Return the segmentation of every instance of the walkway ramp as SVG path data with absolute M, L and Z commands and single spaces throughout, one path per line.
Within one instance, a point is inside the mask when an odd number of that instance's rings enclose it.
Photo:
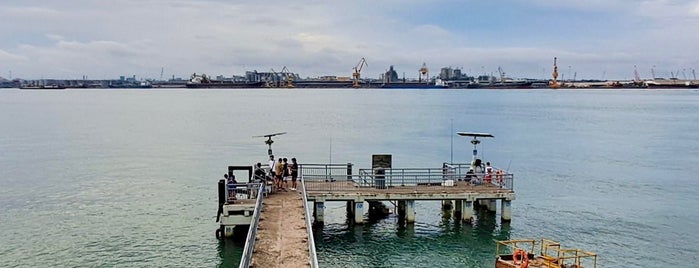
M 257 232 L 257 239 L 252 257 L 252 267 L 266 268 L 269 267 L 310 267 L 309 249 L 304 206 L 301 193 L 297 191 L 292 191 L 288 192 L 279 192 L 271 194 L 263 199 L 263 205 Z

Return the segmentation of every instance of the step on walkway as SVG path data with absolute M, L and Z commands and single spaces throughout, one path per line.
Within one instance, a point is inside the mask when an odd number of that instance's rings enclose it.
M 257 239 L 253 253 L 252 260 L 252 267 L 260 268 L 275 267 L 310 267 L 310 263 L 305 220 L 305 216 L 302 197 L 299 191 L 291 191 L 287 192 L 278 192 L 269 195 L 263 199 L 263 205 L 258 226 Z

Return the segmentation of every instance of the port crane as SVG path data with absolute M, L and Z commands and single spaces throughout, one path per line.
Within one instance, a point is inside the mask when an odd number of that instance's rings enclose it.
M 265 86 L 269 88 L 274 88 L 278 87 L 277 78 L 278 80 L 278 75 L 276 71 L 272 68 L 271 67 L 270 72 L 268 75 L 267 74 Z
M 290 72 L 286 66 L 284 66 L 280 73 L 282 74 L 284 80 L 285 79 L 286 80 L 285 83 L 287 88 L 295 88 L 294 81 L 294 74 Z M 284 83 L 284 81 L 281 82 Z
M 500 77 L 500 83 L 503 84 L 504 84 L 506 78 L 506 74 L 503 69 L 499 66 L 498 65 L 498 70 Z
M 368 66 L 364 57 L 362 57 L 358 64 L 354 67 L 353 68 L 354 72 L 353 73 L 353 86 L 354 88 L 358 88 L 361 86 L 359 85 L 360 73 L 361 71 L 364 66 Z
M 429 71 L 426 65 L 427 64 L 423 62 L 423 64 L 421 68 L 419 70 L 419 77 L 418 82 L 421 82 L 423 77 L 425 78 L 425 82 L 428 83 L 429 81 Z
M 557 80 L 558 76 L 557 58 L 555 56 L 554 58 L 554 67 L 552 75 L 553 79 L 550 84 L 550 86 L 552 89 L 556 89 L 560 87 L 560 85 Z

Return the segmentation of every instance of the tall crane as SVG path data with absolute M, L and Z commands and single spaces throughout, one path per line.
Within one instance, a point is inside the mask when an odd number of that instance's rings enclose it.
M 552 89 L 556 89 L 560 87 L 560 85 L 557 80 L 558 76 L 557 58 L 555 56 L 554 58 L 554 67 L 552 75 L 553 79 L 551 82 L 550 86 Z
M 421 82 L 424 75 L 425 79 L 425 82 L 428 83 L 429 83 L 429 71 L 426 65 L 427 64 L 423 62 L 423 64 L 421 68 L 419 70 L 419 77 L 418 82 Z
M 501 84 L 505 82 L 506 73 L 503 70 L 500 66 L 498 66 L 498 70 L 500 77 L 500 82 Z
M 284 66 L 281 72 L 282 75 L 285 80 L 286 86 L 288 88 L 295 88 L 294 81 L 294 74 L 290 72 L 286 66 Z
M 278 87 L 277 79 L 278 77 L 277 73 L 272 67 L 266 78 L 265 86 L 269 88 L 274 88 Z
M 368 66 L 364 57 L 362 57 L 358 64 L 354 67 L 353 68 L 354 72 L 353 73 L 353 86 L 354 88 L 358 88 L 360 87 L 359 82 L 361 70 L 364 66 Z

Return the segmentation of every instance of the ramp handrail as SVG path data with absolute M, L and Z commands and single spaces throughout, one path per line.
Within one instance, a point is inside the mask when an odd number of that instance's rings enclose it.
M 307 239 L 309 251 L 309 255 L 310 263 L 311 268 L 319 268 L 318 262 L 315 244 L 312 227 L 311 218 L 309 216 L 309 212 L 307 194 L 305 184 L 303 177 L 301 177 L 301 181 L 302 195 L 304 211 L 304 216 L 306 224 L 306 228 L 308 239 Z
M 253 220 L 250 225 L 247 235 L 245 245 L 243 251 L 242 257 L 238 268 L 249 268 L 251 264 L 253 251 L 254 249 L 257 232 L 257 229 L 260 217 L 264 190 L 265 186 L 264 183 L 259 183 L 255 208 L 253 214 Z

